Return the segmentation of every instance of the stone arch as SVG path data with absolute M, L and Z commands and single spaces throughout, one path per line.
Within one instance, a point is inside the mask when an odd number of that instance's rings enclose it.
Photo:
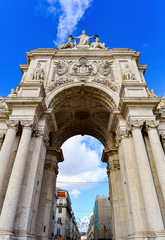
M 60 91 L 54 91 L 46 100 L 47 104 L 52 111 L 55 115 L 56 122 L 58 131 L 50 134 L 51 138 L 50 143 L 59 149 L 63 143 L 69 138 L 75 135 L 81 134 L 82 135 L 86 134 L 94 137 L 98 139 L 106 148 L 110 147 L 113 143 L 113 134 L 107 131 L 108 124 L 110 116 L 112 109 L 116 108 L 117 102 L 117 97 L 111 91 L 107 91 L 104 89 L 95 87 L 89 84 L 76 84 L 66 88 L 64 88 Z M 56 138 L 59 141 L 55 141 Z

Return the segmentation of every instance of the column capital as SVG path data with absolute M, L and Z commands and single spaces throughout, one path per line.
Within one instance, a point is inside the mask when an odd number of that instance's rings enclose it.
M 17 130 L 18 128 L 19 121 L 17 120 L 7 120 L 6 123 L 9 129 L 10 128 Z
M 46 147 L 49 146 L 49 136 L 48 131 L 47 133 L 45 129 L 39 129 L 39 128 L 34 132 L 34 136 L 36 137 L 40 137 L 43 138 L 44 143 Z
M 146 123 L 146 127 L 147 131 L 152 130 L 150 129 L 157 128 L 159 125 L 159 121 L 155 120 L 148 120 L 144 123 Z
M 118 147 L 119 146 L 122 139 L 127 138 L 130 136 L 130 133 L 127 128 L 119 128 L 119 129 L 117 133 L 115 138 L 116 142 L 116 147 Z
M 45 169 L 51 171 L 55 172 L 56 176 L 58 173 L 58 163 L 55 159 L 55 161 L 51 159 L 47 158 L 44 166 Z
M 143 127 L 144 121 L 143 119 L 129 119 L 128 124 L 127 122 L 127 127 L 128 131 L 131 131 L 135 129 L 141 129 Z
M 120 170 L 120 167 L 119 160 L 115 160 L 108 162 L 107 168 L 107 172 L 108 176 L 111 172 L 115 171 Z
M 34 120 L 22 120 L 20 121 L 23 128 L 27 128 L 33 130 L 35 126 Z

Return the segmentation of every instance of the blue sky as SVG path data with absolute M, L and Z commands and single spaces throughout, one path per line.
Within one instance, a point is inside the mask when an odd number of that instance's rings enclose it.
M 21 79 L 21 72 L 18 64 L 26 64 L 26 52 L 38 48 L 53 48 L 61 41 L 65 42 L 67 37 L 71 34 L 75 36 L 79 36 L 84 28 L 90 36 L 98 34 L 101 42 L 105 42 L 106 46 L 112 48 L 130 48 L 141 52 L 141 64 L 149 64 L 145 76 L 149 89 L 154 88 L 155 92 L 158 96 L 165 96 L 165 62 L 164 58 L 165 54 L 165 0 L 140 0 L 136 1 L 130 0 L 44 0 L 7 0 L 5 1 L 0 1 L 0 7 L 1 11 L 0 18 L 0 27 L 1 31 L 0 46 L 1 57 L 0 62 L 1 69 L 0 74 L 1 79 L 0 96 L 7 96 L 10 92 L 10 88 L 16 88 Z M 100 184 L 96 187 L 82 188 L 82 186 L 77 186 L 77 199 L 73 197 L 76 193 L 71 189 L 74 209 L 83 211 L 92 210 L 96 193 L 107 194 L 109 186 Z M 78 137 L 77 144 L 84 149 L 84 153 L 89 157 L 91 152 L 96 159 L 100 157 L 101 144 L 88 138 L 84 140 Z M 106 165 L 98 165 L 97 160 L 96 169 L 100 171 L 96 180 L 107 181 L 107 179 L 100 176 L 101 168 L 104 169 Z M 84 216 L 85 212 L 75 213 L 78 218 Z M 65 165 L 63 173 L 61 169 L 61 174 L 65 175 Z M 67 150 L 64 145 L 64 155 Z M 76 140 L 71 139 L 70 144 Z

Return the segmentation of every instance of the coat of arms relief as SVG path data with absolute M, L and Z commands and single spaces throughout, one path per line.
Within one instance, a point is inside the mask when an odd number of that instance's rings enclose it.
M 46 91 L 49 92 L 58 87 L 61 85 L 66 84 L 70 82 L 94 82 L 105 86 L 111 89 L 116 92 L 117 92 L 119 88 L 119 84 L 114 80 L 113 73 L 113 63 L 112 61 L 102 60 L 89 60 L 85 57 L 81 57 L 77 60 L 70 61 L 68 60 L 61 61 L 61 60 L 57 61 L 57 60 L 52 63 L 54 63 L 52 75 L 51 80 L 47 85 L 46 87 Z

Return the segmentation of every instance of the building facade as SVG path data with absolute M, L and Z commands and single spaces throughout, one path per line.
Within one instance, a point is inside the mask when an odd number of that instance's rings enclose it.
M 58 189 L 57 187 L 56 192 L 57 198 L 56 211 L 54 211 L 54 223 L 53 230 L 54 234 L 53 239 L 56 240 L 78 240 L 80 239 L 80 235 L 78 227 L 74 214 L 72 210 L 70 197 L 68 191 L 66 190 Z
M 0 228 L 0 240 L 47 240 L 51 238 L 52 220 L 55 189 L 58 170 L 58 163 L 64 160 L 61 148 L 62 144 L 71 136 L 88 134 L 98 139 L 104 146 L 102 161 L 107 162 L 107 172 L 109 181 L 113 231 L 113 236 L 115 240 L 127 239 L 132 240 L 156 239 L 157 240 L 165 240 L 165 98 L 160 98 L 156 96 L 153 90 L 149 91 L 144 76 L 147 65 L 140 65 L 140 53 L 134 50 L 126 49 L 106 49 L 104 44 L 99 41 L 98 36 L 96 42 L 89 44 L 90 39 L 84 31 L 77 44 L 70 39 L 67 44 L 64 44 L 56 49 L 51 48 L 33 50 L 27 53 L 27 64 L 20 65 L 23 76 L 16 90 L 11 89 L 11 93 L 6 98 L 0 98 Z
M 112 216 L 110 206 L 110 202 L 108 197 L 102 196 L 97 196 L 96 199 L 94 206 L 93 214 L 94 220 L 93 219 L 94 229 L 94 239 L 97 240 L 102 240 L 106 239 L 108 240 L 112 240 L 113 236 L 112 235 Z

